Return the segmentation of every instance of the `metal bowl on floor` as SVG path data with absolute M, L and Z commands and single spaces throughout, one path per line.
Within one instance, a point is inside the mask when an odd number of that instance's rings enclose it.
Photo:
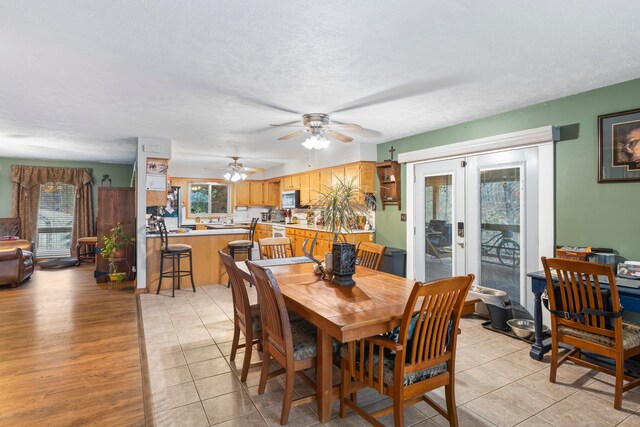
M 528 319 L 517 319 L 511 319 L 507 321 L 508 326 L 510 326 L 513 333 L 519 337 L 526 339 L 532 338 L 535 332 L 534 320 Z M 548 332 L 549 328 L 545 325 L 543 325 L 543 333 Z

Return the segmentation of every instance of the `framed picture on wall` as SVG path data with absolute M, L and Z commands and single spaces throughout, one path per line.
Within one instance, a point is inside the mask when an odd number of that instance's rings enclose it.
M 640 109 L 626 111 L 598 116 L 599 145 L 599 159 L 598 182 L 602 183 L 619 182 L 640 181 Z

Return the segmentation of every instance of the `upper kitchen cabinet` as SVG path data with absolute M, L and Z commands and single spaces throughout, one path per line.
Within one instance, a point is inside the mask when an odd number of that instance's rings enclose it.
M 235 206 L 247 206 L 251 204 L 251 181 L 240 181 L 235 183 L 234 188 L 235 186 Z
M 295 175 L 291 176 L 288 176 L 282 179 L 282 189 L 283 191 L 288 190 L 295 190 L 300 189 L 300 175 Z
M 263 199 L 263 185 L 261 181 L 250 181 L 250 205 L 260 206 L 265 204 L 265 201 Z
M 280 182 L 264 181 L 262 183 L 262 195 L 263 193 L 262 201 L 265 206 L 279 206 L 280 202 Z
M 309 174 L 303 174 L 298 177 L 300 184 L 300 205 L 310 205 L 310 195 L 309 178 Z
M 312 205 L 316 203 L 319 197 L 320 192 L 322 189 L 320 183 L 320 172 L 311 172 L 308 174 L 309 186 L 309 204 Z

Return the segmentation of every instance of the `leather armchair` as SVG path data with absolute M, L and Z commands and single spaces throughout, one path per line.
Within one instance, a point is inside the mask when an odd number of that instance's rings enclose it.
M 5 249 L 0 249 L 0 285 L 4 285 L 8 284 L 14 288 L 24 281 L 30 278 L 34 270 L 34 260 L 33 253 L 20 247 Z M 30 242 L 22 241 L 30 245 Z M 5 244 L 10 242 L 1 242 Z

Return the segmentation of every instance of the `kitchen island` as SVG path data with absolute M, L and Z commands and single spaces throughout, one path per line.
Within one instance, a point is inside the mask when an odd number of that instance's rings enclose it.
M 218 251 L 227 247 L 228 242 L 248 238 L 248 229 L 230 228 L 221 230 L 194 230 L 184 233 L 168 233 L 169 244 L 187 244 L 192 247 L 193 265 L 193 276 L 195 285 L 199 286 L 212 284 L 227 283 L 226 273 L 218 255 Z M 159 234 L 148 234 L 146 241 L 146 251 L 147 255 L 146 264 L 146 287 L 149 292 L 156 292 L 160 275 L 160 262 L 161 240 Z M 164 278 L 161 289 L 171 289 L 172 284 L 170 278 Z M 183 287 L 190 288 L 191 284 L 188 277 L 184 277 L 181 282 Z M 181 270 L 189 270 L 188 259 L 183 259 L 181 266 Z M 165 272 L 171 268 L 170 262 L 165 262 Z

